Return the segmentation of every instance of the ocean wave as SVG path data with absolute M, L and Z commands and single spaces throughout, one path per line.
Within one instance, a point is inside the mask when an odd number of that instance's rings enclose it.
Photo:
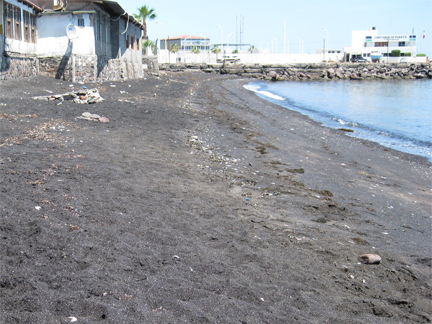
M 270 98 L 277 100 L 285 100 L 285 98 L 281 97 L 270 92 L 266 91 L 259 90 L 260 88 L 259 86 L 247 85 L 242 86 L 247 90 L 252 91 L 267 97 Z

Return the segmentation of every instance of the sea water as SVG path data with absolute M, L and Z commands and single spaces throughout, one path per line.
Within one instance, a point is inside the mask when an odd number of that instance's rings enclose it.
M 267 100 L 292 110 L 300 112 L 329 127 L 350 129 L 354 131 L 348 135 L 376 142 L 393 149 L 426 157 L 432 162 L 432 80 L 369 80 L 365 81 L 337 80 L 339 81 L 277 82 L 258 81 L 245 85 L 246 89 L 253 91 L 261 97 Z

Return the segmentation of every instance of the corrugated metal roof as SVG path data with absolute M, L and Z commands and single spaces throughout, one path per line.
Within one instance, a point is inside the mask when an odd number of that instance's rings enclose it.
M 39 11 L 43 11 L 43 9 L 32 2 L 28 0 L 18 0 L 18 1 L 28 5 L 31 7 L 33 7 L 33 8 L 38 10 Z
M 143 24 L 136 19 L 133 15 L 128 14 L 118 2 L 114 1 L 106 0 L 102 0 L 103 4 L 107 6 L 117 14 L 119 15 L 126 16 L 127 16 L 129 21 L 139 26 L 143 29 L 145 29 L 144 28 Z

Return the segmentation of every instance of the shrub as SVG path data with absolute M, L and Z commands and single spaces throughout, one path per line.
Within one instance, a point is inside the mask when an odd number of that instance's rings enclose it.
M 392 50 L 390 56 L 395 57 L 399 57 L 401 53 L 401 51 L 399 50 Z
M 411 52 L 406 52 L 408 53 L 402 53 L 403 56 L 411 56 Z
M 422 57 L 426 56 L 426 54 L 417 54 L 417 57 Z

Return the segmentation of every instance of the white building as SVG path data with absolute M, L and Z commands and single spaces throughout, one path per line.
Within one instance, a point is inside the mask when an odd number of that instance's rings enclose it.
M 74 81 L 83 81 L 110 80 L 133 78 L 138 78 L 143 76 L 141 44 L 144 27 L 139 21 L 129 14 L 115 1 L 71 0 L 66 1 L 54 0 L 0 0 L 0 79 L 15 77 L 35 75 L 39 72 Z
M 344 48 L 345 56 L 345 61 L 349 61 L 360 56 L 370 61 L 376 59 L 385 62 L 395 63 L 400 61 L 401 57 L 410 62 L 418 61 L 414 58 L 417 54 L 416 43 L 416 35 L 378 35 L 378 31 L 373 27 L 367 30 L 358 30 L 352 31 L 352 42 L 351 47 Z M 392 53 L 397 54 L 393 51 L 400 51 L 400 56 L 392 56 Z
M 6 1 L 0 0 L 0 54 L 13 55 L 19 54 L 26 55 L 36 54 L 37 48 L 36 19 L 36 15 L 42 11 L 41 8 L 29 1 L 21 0 L 10 0 Z

